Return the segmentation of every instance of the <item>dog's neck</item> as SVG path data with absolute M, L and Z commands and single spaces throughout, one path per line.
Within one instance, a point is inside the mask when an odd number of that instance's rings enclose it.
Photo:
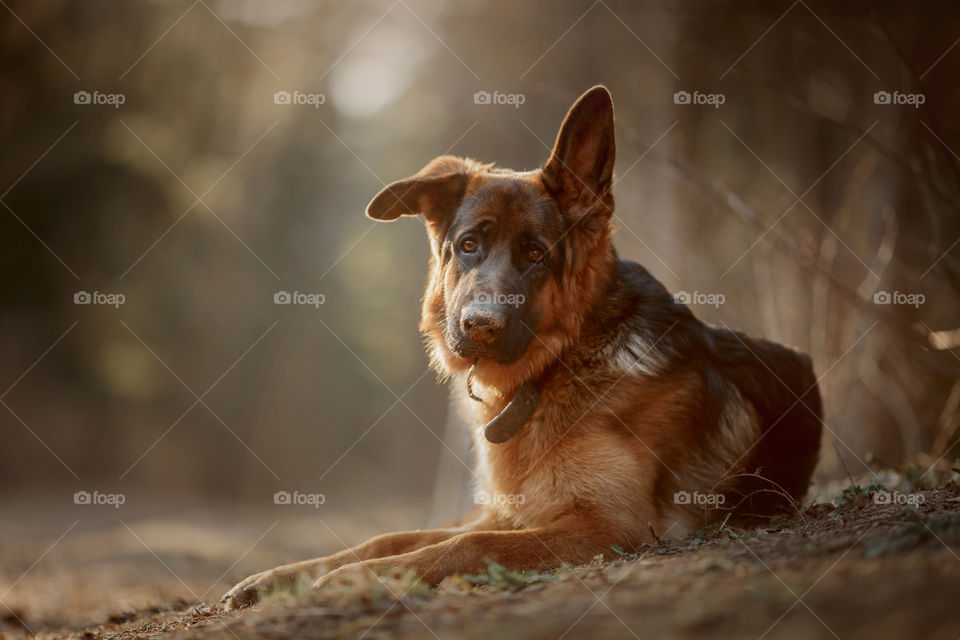
M 602 306 L 606 304 L 613 289 L 617 286 L 618 278 L 618 266 L 619 256 L 608 234 L 602 238 L 594 250 L 603 254 L 603 259 L 596 273 L 590 275 L 590 283 L 583 283 L 588 287 L 586 304 L 584 306 L 585 311 L 582 315 L 581 322 L 581 327 L 588 324 L 602 312 Z
M 493 396 L 488 404 L 478 392 L 474 379 L 477 361 L 470 367 L 465 376 L 464 388 L 471 400 L 485 406 L 482 412 L 485 439 L 492 444 L 501 444 L 511 439 L 530 422 L 538 407 L 543 379 L 551 369 L 562 363 L 568 345 L 554 353 L 548 351 L 549 357 L 540 357 L 541 364 L 529 375 L 523 378 L 515 388 L 506 390 L 488 386 L 485 391 Z M 590 294 L 587 314 L 578 319 L 579 330 L 583 330 L 601 310 L 596 308 L 600 300 L 608 298 L 611 290 L 615 286 L 617 275 L 617 254 L 606 236 L 601 242 L 605 245 L 595 249 L 606 253 L 604 267 L 599 273 L 593 274 L 593 281 L 584 293 Z

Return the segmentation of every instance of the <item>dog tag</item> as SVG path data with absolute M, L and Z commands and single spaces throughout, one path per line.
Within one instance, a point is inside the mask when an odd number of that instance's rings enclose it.
M 486 439 L 493 444 L 502 444 L 511 438 L 529 422 L 538 405 L 539 393 L 534 385 L 528 382 L 522 385 L 517 391 L 514 397 L 501 412 L 486 425 L 484 432 Z

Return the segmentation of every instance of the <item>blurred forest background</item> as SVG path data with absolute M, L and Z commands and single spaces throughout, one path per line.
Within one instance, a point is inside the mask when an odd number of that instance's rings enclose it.
M 567 107 L 587 87 L 604 82 L 614 94 L 617 118 L 617 245 L 623 257 L 641 262 L 672 291 L 724 294 L 725 305 L 693 305 L 698 317 L 783 342 L 813 354 L 828 414 L 819 481 L 861 473 L 872 463 L 946 465 L 956 457 L 960 414 L 960 92 L 960 19 L 952 3 L 708 2 L 590 2 L 214 0 L 3 0 L 0 10 L 0 405 L 2 536 L 42 522 L 53 538 L 81 514 L 70 498 L 76 490 L 125 493 L 127 509 L 150 516 L 186 505 L 230 505 L 248 512 L 273 509 L 276 490 L 322 493 L 327 501 L 303 515 L 353 512 L 362 520 L 386 505 L 405 505 L 406 523 L 417 527 L 466 507 L 469 456 L 443 388 L 429 371 L 416 328 L 428 252 L 422 225 L 411 219 L 381 226 L 364 218 L 364 206 L 379 189 L 446 151 L 525 170 L 543 163 Z M 322 306 L 273 304 L 278 291 L 323 294 Z M 122 306 L 74 304 L 77 292 L 124 295 Z M 521 105 L 475 102 L 478 91 L 523 95 Z M 681 93 L 722 96 L 722 104 L 683 104 Z M 882 291 L 901 294 L 890 304 L 874 303 Z M 893 102 L 919 93 L 923 104 Z

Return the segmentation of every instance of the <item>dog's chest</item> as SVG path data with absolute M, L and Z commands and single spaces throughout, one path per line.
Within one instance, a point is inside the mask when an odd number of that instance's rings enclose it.
M 643 490 L 647 474 L 632 448 L 624 446 L 617 435 L 587 421 L 559 433 L 555 433 L 554 425 L 544 424 L 542 415 L 536 415 L 518 436 L 504 444 L 495 445 L 485 441 L 480 433 L 477 442 L 478 480 L 478 500 L 523 528 L 546 526 L 566 517 L 599 515 L 620 520 L 632 518 L 644 496 Z M 546 432 L 554 437 L 543 437 Z

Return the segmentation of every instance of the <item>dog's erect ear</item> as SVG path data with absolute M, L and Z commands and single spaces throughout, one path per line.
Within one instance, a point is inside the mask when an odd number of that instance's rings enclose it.
M 438 224 L 457 209 L 464 195 L 468 181 L 476 163 L 452 156 L 440 156 L 432 161 L 412 177 L 392 183 L 387 186 L 374 197 L 366 208 L 366 216 L 381 221 L 392 221 L 403 215 L 412 215 L 423 214 L 429 223 Z
M 542 180 L 564 211 L 575 218 L 594 212 L 604 214 L 609 217 L 613 207 L 611 192 L 613 171 L 615 159 L 614 118 L 612 98 L 608 90 L 602 86 L 596 86 L 584 93 L 570 109 L 561 127 L 550 158 L 542 169 Z

